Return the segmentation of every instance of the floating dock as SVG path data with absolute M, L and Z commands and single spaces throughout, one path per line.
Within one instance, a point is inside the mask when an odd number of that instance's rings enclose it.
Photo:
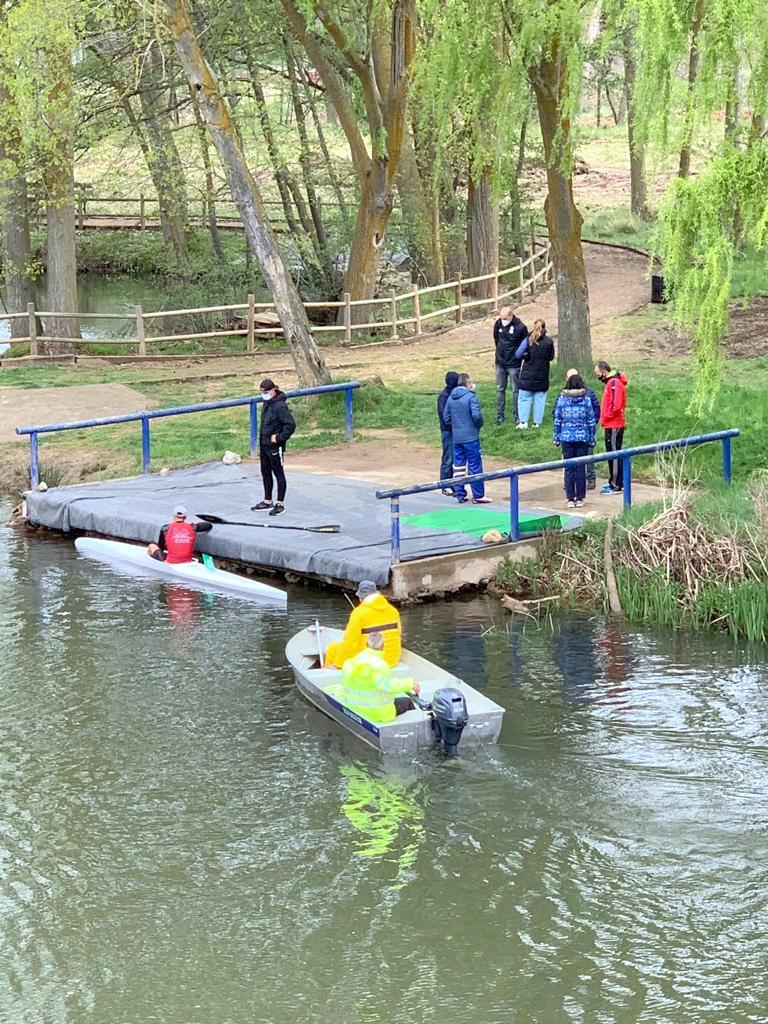
M 368 480 L 341 478 L 322 473 L 290 472 L 285 513 L 277 518 L 249 510 L 263 495 L 259 466 L 249 463 L 230 466 L 212 463 L 175 471 L 25 493 L 27 521 L 63 533 L 88 534 L 146 543 L 157 539 L 161 526 L 170 521 L 174 505 L 184 504 L 190 517 L 209 514 L 244 525 L 218 525 L 198 538 L 198 549 L 224 561 L 228 567 L 261 574 L 293 575 L 351 589 L 362 579 L 371 579 L 398 600 L 442 595 L 477 585 L 491 578 L 499 561 L 512 551 L 517 558 L 535 554 L 536 535 L 546 528 L 569 529 L 582 521 L 540 509 L 525 510 L 520 517 L 524 539 L 515 544 L 486 545 L 480 538 L 489 529 L 509 530 L 509 504 L 502 502 L 481 506 L 461 505 L 438 491 L 410 496 L 401 518 L 400 560 L 393 564 L 390 545 L 390 503 L 375 498 L 376 484 Z M 311 527 L 338 524 L 338 533 L 312 532 Z

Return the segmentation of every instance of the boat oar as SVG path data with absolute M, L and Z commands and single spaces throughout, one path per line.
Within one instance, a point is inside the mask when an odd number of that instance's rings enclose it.
M 318 651 L 319 665 L 321 669 L 324 667 L 324 655 L 321 634 L 321 628 L 319 624 L 319 620 L 315 619 L 315 627 Z
M 247 527 L 292 530 L 321 533 L 339 533 L 341 529 L 340 525 L 336 524 L 321 525 L 315 526 L 300 526 L 284 524 L 260 523 L 237 521 L 233 521 L 218 516 L 207 514 L 196 514 L 196 518 L 215 525 L 235 525 Z

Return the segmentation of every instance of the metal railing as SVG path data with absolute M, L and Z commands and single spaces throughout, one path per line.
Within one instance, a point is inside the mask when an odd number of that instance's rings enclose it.
M 258 449 L 258 405 L 266 401 L 259 395 L 210 402 L 80 421 L 20 427 L 16 428 L 16 435 L 28 435 L 30 442 L 30 486 L 35 489 L 39 482 L 39 447 L 38 434 L 51 433 L 131 422 L 141 421 L 142 470 L 145 474 L 150 472 L 151 458 L 150 420 L 193 413 L 248 405 L 250 409 L 250 450 L 252 457 Z M 348 441 L 353 437 L 353 391 L 362 385 L 357 381 L 294 390 L 285 393 L 287 398 L 339 392 L 343 391 L 345 395 L 345 430 Z
M 376 499 L 390 499 L 391 543 L 391 564 L 400 563 L 400 497 L 408 495 L 452 488 L 458 483 L 467 484 L 474 482 L 508 478 L 510 483 L 510 541 L 517 541 L 521 539 L 519 516 L 519 478 L 526 475 L 562 469 L 566 467 L 621 460 L 623 471 L 623 502 L 625 509 L 632 506 L 632 458 L 666 450 L 691 447 L 711 442 L 723 442 L 722 463 L 724 482 L 731 483 L 732 467 L 731 439 L 741 434 L 737 428 L 615 451 L 527 465 L 407 487 L 377 491 Z
M 443 320 L 463 323 L 467 311 L 477 308 L 492 311 L 509 298 L 522 303 L 527 292 L 533 297 L 538 284 L 551 282 L 553 268 L 550 241 L 539 241 L 533 233 L 530 242 L 531 252 L 516 265 L 483 275 L 453 280 L 425 288 L 414 283 L 409 290 L 398 294 L 393 288 L 386 296 L 354 301 L 347 292 L 340 301 L 309 301 L 303 303 L 313 335 L 326 334 L 336 335 L 343 344 L 351 344 L 355 332 L 387 331 L 387 340 L 394 342 L 405 336 L 418 337 Z M 274 302 L 256 302 L 254 294 L 248 294 L 245 303 L 147 312 L 138 304 L 132 313 L 81 313 L 37 310 L 30 302 L 25 313 L 0 313 L 0 320 L 25 324 L 26 335 L 8 338 L 12 345 L 28 345 L 29 356 L 38 356 L 40 343 L 63 343 L 76 347 L 96 345 L 114 347 L 118 350 L 130 346 L 141 357 L 147 357 L 149 347 L 160 343 L 189 342 L 206 339 L 245 338 L 247 354 L 254 354 L 256 337 L 279 338 L 285 333 L 275 314 Z M 78 325 L 72 332 L 78 334 L 80 320 L 133 322 L 136 336 L 119 338 L 69 337 L 46 331 L 44 323 L 75 321 Z M 228 314 L 238 326 L 205 330 L 184 330 L 177 334 L 160 327 L 160 334 L 150 333 L 156 322 L 187 316 L 205 316 L 209 314 Z M 440 293 L 447 293 L 452 302 L 433 309 L 424 308 Z M 334 323 L 312 323 L 313 318 L 333 318 Z M 472 297 L 472 290 L 488 292 L 480 297 Z

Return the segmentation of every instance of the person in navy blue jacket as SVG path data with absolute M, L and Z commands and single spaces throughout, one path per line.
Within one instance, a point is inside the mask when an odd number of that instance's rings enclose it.
M 453 478 L 482 473 L 483 469 L 479 433 L 484 421 L 479 401 L 474 393 L 474 384 L 469 374 L 463 373 L 459 375 L 458 385 L 453 391 L 445 404 L 443 416 L 445 420 L 451 427 L 454 453 Z M 492 500 L 485 497 L 483 480 L 471 484 L 473 504 L 488 504 Z M 468 502 L 466 487 L 461 483 L 453 488 L 459 503 Z
M 442 452 L 439 480 L 451 479 L 453 475 L 453 441 L 450 423 L 445 421 L 444 414 L 445 404 L 458 383 L 459 375 L 453 371 L 448 371 L 445 376 L 445 386 L 438 396 L 437 401 L 437 412 L 441 430 Z M 442 493 L 453 498 L 454 492 L 450 489 L 443 489 Z
M 595 446 L 596 420 L 594 410 L 586 392 L 583 380 L 577 373 L 568 377 L 565 388 L 558 397 L 554 413 L 554 444 L 561 447 L 564 460 L 587 455 L 590 447 Z M 564 467 L 564 478 L 567 501 L 567 508 L 582 507 L 586 493 L 586 474 L 584 465 Z
M 586 394 L 592 406 L 595 417 L 596 424 L 599 425 L 600 417 L 601 403 L 594 390 L 585 384 Z M 591 463 L 586 466 L 586 484 L 587 490 L 596 490 L 596 463 Z M 566 380 L 575 375 L 580 376 L 577 369 L 571 368 L 566 373 Z M 589 448 L 587 454 L 594 454 L 594 445 Z

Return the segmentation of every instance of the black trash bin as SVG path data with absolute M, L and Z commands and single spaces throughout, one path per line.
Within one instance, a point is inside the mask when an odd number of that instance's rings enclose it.
M 664 279 L 662 273 L 653 273 L 651 277 L 651 303 L 664 303 L 667 301 L 664 293 Z

